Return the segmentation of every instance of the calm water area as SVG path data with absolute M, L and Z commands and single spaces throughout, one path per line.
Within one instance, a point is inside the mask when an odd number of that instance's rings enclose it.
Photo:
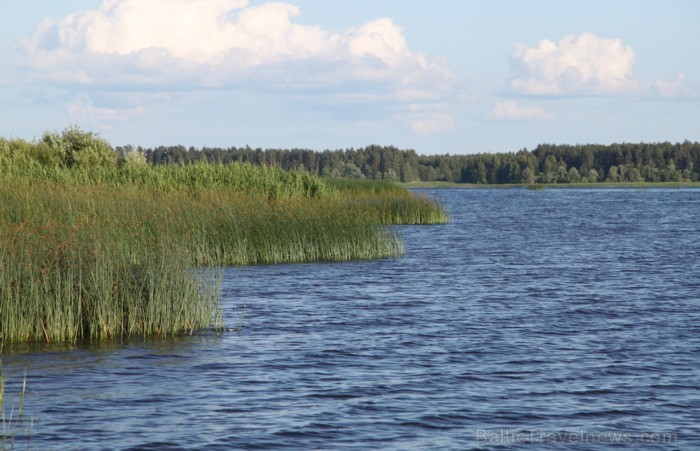
M 6 388 L 6 418 L 15 403 L 12 421 L 16 449 L 608 449 L 700 449 L 700 190 L 696 189 L 452 189 L 422 191 L 443 203 L 452 217 L 449 225 L 400 227 L 406 251 L 402 258 L 362 262 L 243 267 L 226 269 L 222 298 L 227 327 L 240 330 L 171 339 L 70 346 L 16 346 L 5 350 L 2 359 Z M 22 421 L 16 409 L 26 367 L 27 390 Z

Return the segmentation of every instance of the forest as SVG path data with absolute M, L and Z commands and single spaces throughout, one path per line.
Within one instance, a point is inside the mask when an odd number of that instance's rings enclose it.
M 246 162 L 257 165 L 302 170 L 318 176 L 341 178 L 361 178 L 405 182 L 421 181 L 430 182 L 439 181 L 475 184 L 498 184 L 632 182 L 691 182 L 700 180 L 700 143 L 687 141 L 680 143 L 627 143 L 606 145 L 590 144 L 565 145 L 557 144 L 540 144 L 535 149 L 504 153 L 484 153 L 464 155 L 420 155 L 412 149 L 404 150 L 391 146 L 372 145 L 356 149 L 318 151 L 307 149 L 267 149 L 246 147 L 214 148 L 206 147 L 200 148 L 177 146 L 150 148 L 116 147 L 118 153 L 127 154 L 136 150 L 141 151 L 153 165 L 178 165 L 204 161 L 212 163 Z

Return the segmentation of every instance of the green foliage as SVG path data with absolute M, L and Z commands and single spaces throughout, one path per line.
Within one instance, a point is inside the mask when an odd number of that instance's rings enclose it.
M 95 157 L 108 150 L 91 135 L 70 129 L 62 135 L 46 134 L 40 143 L 0 140 L 0 317 L 0 339 L 4 342 L 33 341 L 71 341 L 156 334 L 163 336 L 190 332 L 200 328 L 222 327 L 219 304 L 220 266 L 271 263 L 363 259 L 396 256 L 404 252 L 399 238 L 387 224 L 445 222 L 443 209 L 432 200 L 415 196 L 393 184 L 372 180 L 339 181 L 323 180 L 308 173 L 246 163 L 169 165 L 154 167 L 143 163 L 133 149 L 102 159 Z
M 399 255 L 403 251 L 399 240 L 392 232 L 372 222 L 373 217 L 359 215 L 336 200 L 298 197 L 271 199 L 265 196 L 204 188 L 199 191 L 146 189 L 132 185 L 113 186 L 93 183 L 86 185 L 6 178 L 0 189 L 0 264 L 4 270 L 0 273 L 0 333 L 4 341 L 44 340 L 49 341 L 116 337 L 144 334 L 170 335 L 219 324 L 217 281 L 209 277 L 211 271 L 193 270 L 202 266 L 364 259 Z
M 568 172 L 567 181 L 573 183 L 577 183 L 581 182 L 581 177 L 579 172 L 577 168 L 575 167 L 571 167 Z
M 700 143 L 686 141 L 682 143 L 628 143 L 605 146 L 592 144 L 570 146 L 543 144 L 531 151 L 524 149 L 517 152 L 489 154 L 419 156 L 412 150 L 401 150 L 391 146 L 368 146 L 364 148 L 317 152 L 306 149 L 264 149 L 239 148 L 217 149 L 207 148 L 197 149 L 180 146 L 145 149 L 144 154 L 151 164 L 190 164 L 197 161 L 220 162 L 246 162 L 257 165 L 303 170 L 311 174 L 333 177 L 379 179 L 406 183 L 419 180 L 430 182 L 439 181 L 476 184 L 553 183 L 577 183 L 576 171 L 580 182 L 601 182 L 607 180 L 611 166 L 617 166 L 617 182 L 695 181 L 699 179 Z
M 60 162 L 63 166 L 70 167 L 90 168 L 95 167 L 110 167 L 116 164 L 118 156 L 109 143 L 92 132 L 86 132 L 75 126 L 71 126 L 63 130 L 60 134 L 57 132 L 45 132 L 41 140 L 46 150 L 52 157 Z
M 608 174 L 606 180 L 608 182 L 618 182 L 622 179 L 618 172 L 618 167 L 613 165 L 608 170 Z
M 118 164 L 133 167 L 145 167 L 148 163 L 145 155 L 141 149 L 133 148 L 133 146 L 126 146 L 128 147 L 120 148 Z
M 448 222 L 448 216 L 439 204 L 428 197 L 415 195 L 403 189 L 397 184 L 379 180 L 370 180 L 326 179 L 328 184 L 339 192 L 338 197 L 343 200 L 344 208 L 351 210 L 353 215 L 366 218 L 369 222 L 385 224 L 436 224 Z
M 168 241 L 169 237 L 158 233 L 153 226 L 156 220 L 167 220 L 167 203 L 152 211 L 152 198 L 132 192 L 93 186 L 67 186 L 54 183 L 12 179 L 12 189 L 5 183 L 0 189 L 0 223 L 1 237 L 0 264 L 4 270 L 0 274 L 0 323 L 2 340 L 7 342 L 34 340 L 59 341 L 126 336 L 134 334 L 174 334 L 219 324 L 215 282 L 193 268 L 193 263 L 178 243 Z
M 323 180 L 329 187 L 345 194 L 368 194 L 391 193 L 397 194 L 406 192 L 400 186 L 394 183 L 378 180 L 365 179 L 359 180 L 335 178 L 328 178 Z

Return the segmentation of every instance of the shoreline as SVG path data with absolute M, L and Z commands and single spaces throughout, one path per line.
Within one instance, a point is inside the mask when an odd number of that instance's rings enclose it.
M 549 184 L 540 183 L 528 184 L 477 184 L 446 182 L 441 181 L 437 182 L 417 182 L 399 183 L 399 186 L 408 189 L 526 189 L 533 190 L 556 189 L 636 189 L 670 188 L 681 189 L 695 189 L 700 188 L 700 182 L 609 182 L 587 183 L 567 183 L 557 184 L 553 183 Z

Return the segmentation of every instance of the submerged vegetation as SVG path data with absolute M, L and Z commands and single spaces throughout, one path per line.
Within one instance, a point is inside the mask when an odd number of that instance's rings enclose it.
M 72 341 L 156 334 L 167 335 L 190 333 L 197 329 L 223 326 L 219 303 L 221 266 L 381 258 L 399 255 L 404 251 L 398 235 L 386 225 L 446 222 L 445 212 L 434 202 L 387 183 L 334 181 L 299 172 L 242 163 L 150 166 L 139 151 L 117 152 L 96 135 L 71 127 L 60 133 L 46 133 L 40 141 L 0 140 L 0 339 L 4 342 L 33 341 Z

